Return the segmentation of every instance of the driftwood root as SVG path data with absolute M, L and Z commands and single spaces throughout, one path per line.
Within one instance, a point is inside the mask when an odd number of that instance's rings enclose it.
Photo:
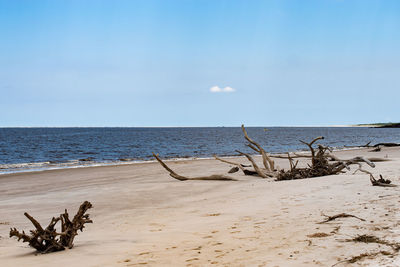
M 53 217 L 47 227 L 43 228 L 38 221 L 26 212 L 24 214 L 32 223 L 36 229 L 30 231 L 30 236 L 23 231 L 21 232 L 14 228 L 10 228 L 10 237 L 17 237 L 18 241 L 22 240 L 23 242 L 27 242 L 31 247 L 35 248 L 38 252 L 45 253 L 60 251 L 66 248 L 72 248 L 75 236 L 78 235 L 78 230 L 82 231 L 86 223 L 92 223 L 92 221 L 86 213 L 88 209 L 92 208 L 92 204 L 87 201 L 81 204 L 77 213 L 71 221 L 66 209 L 64 213 L 57 217 Z M 57 232 L 55 226 L 61 220 L 61 232 Z

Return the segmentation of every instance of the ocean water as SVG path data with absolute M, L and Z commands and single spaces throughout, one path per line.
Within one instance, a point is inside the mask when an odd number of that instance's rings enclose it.
M 0 128 L 0 174 L 25 171 L 34 171 L 47 169 L 66 168 L 113 164 L 123 164 L 141 161 L 153 160 L 152 152 L 159 153 L 162 158 L 206 158 L 216 154 L 220 156 L 236 155 L 235 149 L 247 152 L 252 152 L 245 144 L 245 140 L 240 127 L 190 127 L 186 128 Z M 323 136 L 326 138 L 320 142 L 338 149 L 346 145 L 361 145 L 370 141 L 374 144 L 380 142 L 400 142 L 400 129 L 392 128 L 324 127 L 247 127 L 249 136 L 261 144 L 266 151 L 274 153 L 301 150 L 306 148 L 299 140 L 309 141 L 318 136 Z

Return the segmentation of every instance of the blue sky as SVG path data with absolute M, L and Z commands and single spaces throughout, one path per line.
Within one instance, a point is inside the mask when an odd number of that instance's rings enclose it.
M 368 1 L 334 0 L 303 1 L 224 1 L 218 0 L 144 1 L 28 1 L 0 0 L 0 126 L 238 126 L 242 123 L 255 126 L 275 126 L 334 125 L 375 122 L 400 121 L 400 1 Z

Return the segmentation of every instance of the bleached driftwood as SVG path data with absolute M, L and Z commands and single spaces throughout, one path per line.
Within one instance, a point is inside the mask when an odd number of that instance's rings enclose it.
M 324 139 L 322 136 L 315 138 L 310 142 L 300 141 L 308 147 L 310 151 L 309 155 L 296 154 L 293 156 L 288 153 L 287 156 L 270 156 L 257 142 L 250 138 L 243 124 L 242 129 L 245 139 L 249 142 L 248 146 L 261 155 L 264 168 L 261 168 L 250 154 L 235 150 L 241 155 L 246 157 L 253 167 L 254 171 L 250 170 L 261 178 L 266 178 L 273 177 L 277 180 L 286 180 L 307 178 L 330 175 L 341 173 L 346 169 L 348 170 L 350 165 L 365 162 L 371 167 L 375 167 L 374 163 L 367 159 L 362 157 L 356 157 L 352 159 L 342 160 L 331 154 L 332 150 L 328 147 L 319 144 L 316 149 L 314 146 L 317 141 Z M 271 157 L 286 158 L 289 160 L 290 169 L 286 170 L 280 169 L 275 167 L 275 164 Z M 302 157 L 311 158 L 311 163 L 308 167 L 302 168 L 297 167 L 299 162 L 292 159 Z M 233 164 L 238 166 L 244 173 L 246 169 L 241 165 Z M 223 162 L 232 164 L 232 162 L 222 161 Z M 330 161 L 334 161 L 331 164 Z
M 331 154 L 332 149 L 326 146 L 321 145 L 315 146 L 317 141 L 324 139 L 322 136 L 315 138 L 310 142 L 300 141 L 308 147 L 310 151 L 309 155 L 296 154 L 293 156 L 288 153 L 285 157 L 289 160 L 290 170 L 279 169 L 275 164 L 270 155 L 263 149 L 261 145 L 249 137 L 249 136 L 243 124 L 241 127 L 245 138 L 248 142 L 247 146 L 261 155 L 263 167 L 258 166 L 251 154 L 236 150 L 239 154 L 246 157 L 250 162 L 253 169 L 247 169 L 248 166 L 224 159 L 219 158 L 214 155 L 215 159 L 228 164 L 236 166 L 229 171 L 229 174 L 240 170 L 246 175 L 251 175 L 258 176 L 262 178 L 274 178 L 278 181 L 283 180 L 302 179 L 343 173 L 345 169 L 350 170 L 349 165 L 357 164 L 361 166 L 359 162 L 364 162 L 370 166 L 375 167 L 374 163 L 368 159 L 361 157 L 356 157 L 352 159 L 342 160 Z M 164 163 L 158 156 L 153 153 L 153 155 L 162 166 L 169 172 L 172 177 L 181 181 L 190 180 L 236 180 L 234 178 L 222 175 L 216 175 L 196 177 L 191 178 L 177 174 Z M 299 158 L 302 157 L 311 158 L 311 163 L 307 167 L 299 168 L 298 165 L 299 161 L 293 161 L 295 157 Z M 274 157 L 284 157 L 278 155 Z
M 169 172 L 170 176 L 176 179 L 181 181 L 192 180 L 211 180 L 230 181 L 235 181 L 238 180 L 231 177 L 222 175 L 221 175 L 199 176 L 201 177 L 188 177 L 180 175 L 175 172 L 164 163 L 157 155 L 153 153 L 153 155 L 156 159 L 161 165 L 161 166 Z
M 229 161 L 225 159 L 219 158 L 218 156 L 214 155 L 214 158 L 217 160 L 221 161 L 221 162 L 236 166 L 237 166 L 237 168 L 241 170 L 245 175 L 256 175 L 257 173 L 256 171 L 245 169 L 245 168 L 250 166 L 238 163 L 231 161 Z
M 274 161 L 270 158 L 262 147 L 256 142 L 249 137 L 245 128 L 243 124 L 242 123 L 241 127 L 244 134 L 245 139 L 250 143 L 246 145 L 255 151 L 261 154 L 263 160 L 263 164 L 266 170 L 269 171 L 274 171 L 275 169 L 275 165 Z

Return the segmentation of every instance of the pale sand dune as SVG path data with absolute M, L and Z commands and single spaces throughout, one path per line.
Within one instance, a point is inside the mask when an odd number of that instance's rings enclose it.
M 394 188 L 372 187 L 366 174 L 351 175 L 352 171 L 343 175 L 283 182 L 271 182 L 259 178 L 233 174 L 241 181 L 177 181 L 170 177 L 157 162 L 131 165 L 62 170 L 0 176 L 0 266 L 207 266 L 330 266 L 341 260 L 367 252 L 391 249 L 384 245 L 342 242 L 343 240 L 361 234 L 372 234 L 384 239 L 400 241 L 400 187 Z M 74 249 L 61 252 L 35 256 L 34 250 L 24 243 L 8 238 L 9 227 L 13 226 L 26 231 L 33 228 L 23 214 L 26 210 L 46 226 L 52 216 L 60 213 L 67 207 L 72 214 L 85 199 L 91 201 L 95 207 L 89 212 L 95 223 L 87 225 L 85 231 L 77 236 Z M 393 183 L 400 184 L 400 148 L 384 148 L 381 152 L 371 153 L 366 150 L 337 151 L 339 157 L 346 158 L 362 154 L 369 157 L 389 157 L 392 161 L 378 163 L 372 172 L 392 179 Z M 193 176 L 227 172 L 230 166 L 214 160 L 172 161 L 169 165 L 178 172 Z M 400 257 L 377 256 L 354 263 L 353 266 L 400 266 Z M 324 219 L 320 212 L 330 215 L 345 212 L 366 219 L 365 223 L 355 218 L 343 218 L 324 224 L 316 224 Z M 326 237 L 313 238 L 308 236 L 317 233 L 327 233 Z M 286 160 L 279 159 L 277 165 L 286 166 Z M 350 266 L 343 263 L 335 266 Z

